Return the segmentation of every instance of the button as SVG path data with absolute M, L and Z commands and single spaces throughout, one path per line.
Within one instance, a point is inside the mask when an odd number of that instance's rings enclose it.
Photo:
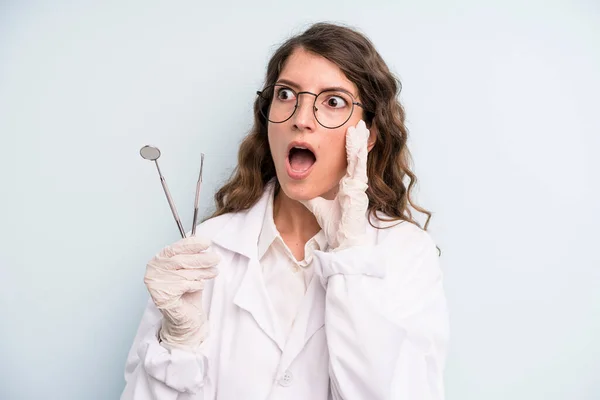
M 293 376 L 291 372 L 288 369 L 280 380 L 279 378 L 279 384 L 284 387 L 286 387 L 290 386 L 293 380 Z

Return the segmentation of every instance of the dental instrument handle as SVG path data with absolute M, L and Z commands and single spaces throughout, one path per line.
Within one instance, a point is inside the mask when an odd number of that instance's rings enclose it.
M 196 189 L 194 205 L 194 210 L 191 236 L 195 236 L 197 220 L 198 215 L 199 201 L 200 197 L 199 196 L 201 187 L 204 157 L 204 153 L 201 153 L 201 164 L 200 169 L 199 176 Z
M 186 234 L 176 209 L 169 191 L 165 180 L 155 159 L 155 163 L 159 173 L 161 183 L 174 218 L 182 238 L 186 238 Z

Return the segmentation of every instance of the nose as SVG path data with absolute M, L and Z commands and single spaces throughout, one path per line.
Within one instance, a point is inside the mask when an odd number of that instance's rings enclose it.
M 301 93 L 309 96 L 302 97 L 298 93 L 298 102 L 294 113 L 293 120 L 293 128 L 300 131 L 307 130 L 314 131 L 316 126 L 316 122 L 315 117 L 313 110 L 314 106 L 314 101 L 312 93 Z

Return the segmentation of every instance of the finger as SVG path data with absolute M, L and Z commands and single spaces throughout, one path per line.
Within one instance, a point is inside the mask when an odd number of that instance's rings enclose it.
M 147 265 L 147 267 L 160 271 L 171 271 L 183 269 L 204 269 L 213 267 L 219 264 L 222 258 L 216 253 L 208 250 L 207 252 L 198 254 L 180 254 L 169 258 L 156 256 Z
M 369 131 L 364 121 L 360 120 L 356 127 L 351 126 L 346 133 L 346 155 L 348 159 L 348 175 L 354 177 L 356 170 L 360 165 L 361 161 L 367 162 L 363 155 L 368 153 L 367 148 L 367 142 L 369 135 Z
M 354 179 L 361 179 L 366 176 L 367 166 L 367 159 L 368 151 L 367 144 L 369 137 L 369 131 L 364 121 L 361 119 L 355 127 L 351 126 L 346 133 L 346 153 L 348 160 L 348 164 L 347 175 Z
M 181 239 L 170 246 L 165 247 L 159 254 L 159 256 L 164 257 L 171 257 L 178 254 L 192 254 L 199 253 L 207 249 L 211 245 L 211 241 L 203 237 L 194 236 Z
M 347 164 L 347 176 L 352 176 L 355 169 L 356 163 L 356 148 L 355 141 L 356 127 L 350 126 L 346 133 L 346 143 L 345 148 L 346 146 Z
M 328 200 L 322 197 L 318 197 L 302 203 L 312 212 L 316 219 L 320 227 L 324 230 L 328 229 L 327 223 L 330 218 L 335 218 L 332 215 L 335 204 L 335 200 Z
M 187 280 L 197 281 L 215 278 L 219 272 L 218 268 L 212 267 L 214 268 L 198 269 L 183 269 L 172 271 L 174 275 L 180 277 L 180 279 Z
M 195 281 L 211 279 L 217 276 L 219 272 L 218 267 L 211 267 L 213 268 L 199 269 L 189 269 L 167 270 L 148 270 L 144 278 L 145 284 L 153 288 L 157 288 L 163 285 L 172 285 L 176 286 L 187 280 Z
M 204 287 L 204 280 L 182 280 L 178 282 L 151 282 L 147 283 L 152 298 L 158 308 L 168 308 L 178 301 L 178 300 L 184 293 L 202 291 Z
M 204 253 L 194 254 L 180 254 L 169 257 L 162 257 L 158 256 L 153 258 L 147 265 L 159 270 L 176 270 L 188 268 L 202 269 L 216 266 L 220 261 L 220 257 L 216 252 L 208 251 Z
M 322 197 L 317 197 L 310 200 L 300 202 L 311 211 L 315 216 L 318 220 L 328 214 L 334 202 L 326 199 Z
M 368 182 L 367 170 L 368 150 L 368 140 L 370 132 L 366 127 L 365 122 L 361 120 L 357 126 L 358 135 L 358 140 L 356 162 L 353 178 L 361 182 L 366 183 Z
M 184 291 L 180 294 L 182 295 L 186 293 L 191 293 L 200 291 L 204 289 L 205 284 L 204 280 L 186 280 L 187 281 L 183 281 L 183 283 L 181 287 Z
M 186 268 L 206 268 L 213 267 L 219 264 L 221 258 L 219 254 L 213 251 L 207 251 L 202 253 L 196 254 L 179 254 L 174 256 L 169 259 L 171 263 L 170 265 L 175 269 Z
M 202 306 L 202 300 L 203 290 L 199 290 L 197 291 L 193 291 L 187 292 L 182 295 L 182 300 L 190 306 L 188 307 L 192 307 L 192 312 L 200 313 L 204 313 Z

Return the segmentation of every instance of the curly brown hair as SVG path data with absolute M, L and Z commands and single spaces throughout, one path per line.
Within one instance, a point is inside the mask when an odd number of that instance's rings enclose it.
M 286 61 L 293 51 L 300 48 L 325 58 L 337 65 L 358 88 L 360 99 L 368 112 L 363 112 L 363 117 L 368 127 L 375 127 L 378 139 L 368 155 L 367 168 L 368 175 L 369 223 L 372 216 L 381 221 L 407 221 L 422 227 L 413 217 L 409 206 L 428 216 L 423 229 L 427 230 L 432 213 L 415 204 L 411 198 L 411 191 L 417 183 L 416 175 L 410 170 L 412 159 L 407 145 L 408 131 L 405 125 L 405 112 L 398 99 L 402 84 L 391 72 L 370 40 L 362 34 L 348 27 L 329 23 L 316 23 L 299 35 L 290 38 L 280 46 L 269 61 L 264 87 L 275 84 Z M 266 184 L 274 178 L 279 191 L 274 163 L 270 151 L 267 133 L 267 124 L 257 98 L 254 104 L 254 126 L 241 144 L 238 155 L 238 164 L 229 179 L 215 195 L 216 210 L 210 218 L 227 213 L 245 210 L 253 206 L 263 194 Z M 384 212 L 386 220 L 379 217 L 376 211 Z

